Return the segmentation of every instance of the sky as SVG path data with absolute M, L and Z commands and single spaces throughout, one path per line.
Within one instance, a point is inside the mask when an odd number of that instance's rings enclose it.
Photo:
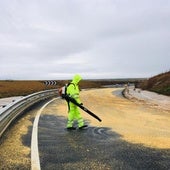
M 69 79 L 75 74 L 80 74 L 84 79 L 117 78 L 147 78 L 170 70 L 170 0 L 28 0 L 0 0 L 0 80 L 46 80 Z

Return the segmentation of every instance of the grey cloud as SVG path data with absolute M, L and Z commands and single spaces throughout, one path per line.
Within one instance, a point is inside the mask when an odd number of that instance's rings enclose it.
M 170 36 L 170 23 L 169 19 L 170 15 L 170 2 L 167 0 L 146 0 L 142 1 L 128 0 L 108 0 L 104 1 L 100 0 L 94 0 L 90 1 L 82 0 L 77 0 L 69 1 L 65 0 L 49 1 L 43 0 L 17 1 L 2 0 L 0 3 L 0 55 L 2 72 L 0 79 L 6 79 L 10 78 L 19 79 L 43 79 L 68 78 L 75 73 L 80 73 L 87 78 L 100 78 L 128 77 L 146 77 L 166 70 L 170 68 L 170 56 L 169 52 Z M 19 70 L 26 69 L 21 73 Z

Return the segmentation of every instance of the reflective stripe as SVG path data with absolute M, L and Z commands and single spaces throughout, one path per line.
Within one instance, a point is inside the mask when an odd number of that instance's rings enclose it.
M 72 95 L 71 96 L 71 97 L 76 98 L 80 97 L 79 96 L 79 94 L 77 93 Z
M 84 121 L 83 118 L 79 118 L 81 119 L 78 119 L 78 127 L 82 127 L 84 125 Z
M 67 124 L 67 128 L 70 127 L 74 126 L 73 125 L 73 122 L 75 121 L 72 120 L 68 120 Z

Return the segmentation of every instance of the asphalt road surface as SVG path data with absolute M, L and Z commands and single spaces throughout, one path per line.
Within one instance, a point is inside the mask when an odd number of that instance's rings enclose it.
M 102 119 L 102 122 L 99 122 L 85 112 L 81 111 L 83 118 L 84 116 L 85 123 L 89 125 L 88 129 L 82 130 L 66 131 L 67 113 L 67 106 L 65 101 L 56 98 L 50 101 L 43 102 L 29 110 L 7 131 L 1 140 L 0 151 L 0 169 L 31 169 L 31 167 L 37 168 L 54 170 L 58 169 L 65 170 L 105 170 L 109 169 L 118 170 L 166 170 L 170 169 L 170 112 L 168 111 L 162 110 L 138 101 L 134 102 L 128 100 L 122 97 L 119 90 L 108 88 L 110 89 L 96 89 L 81 92 L 82 101 L 87 108 L 92 111 Z M 37 138 L 33 135 L 33 131 L 38 134 Z M 36 148 L 36 141 L 38 145 Z M 37 128 L 36 125 L 36 119 L 37 121 Z

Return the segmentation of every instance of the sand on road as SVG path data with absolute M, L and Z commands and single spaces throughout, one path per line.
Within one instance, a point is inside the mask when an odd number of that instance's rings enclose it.
M 110 128 L 121 136 L 123 140 L 133 143 L 137 143 L 142 144 L 148 147 L 155 148 L 170 148 L 170 111 L 167 111 L 156 108 L 153 108 L 146 104 L 141 102 L 137 102 L 131 101 L 127 99 L 113 94 L 113 91 L 118 90 L 113 88 L 105 88 L 101 89 L 94 89 L 81 91 L 80 96 L 83 103 L 85 107 L 92 111 L 102 119 L 102 122 L 99 122 L 88 114 L 81 110 L 82 117 L 89 123 L 89 126 L 106 127 Z M 57 100 L 56 107 L 60 116 L 67 116 L 67 103 L 63 100 Z

